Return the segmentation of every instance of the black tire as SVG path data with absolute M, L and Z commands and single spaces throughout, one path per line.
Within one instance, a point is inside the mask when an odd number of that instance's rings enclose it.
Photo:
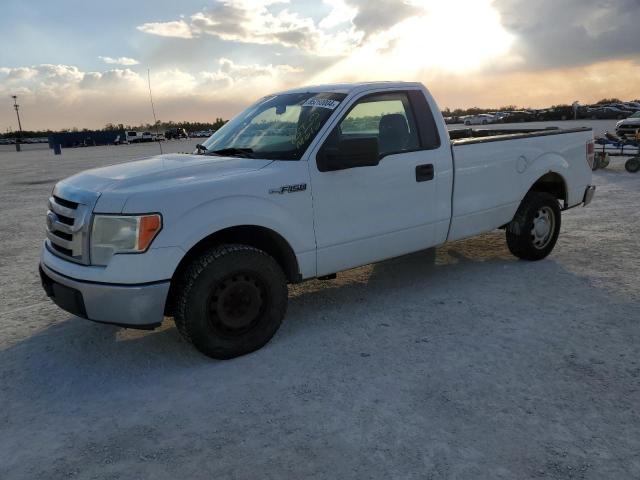
M 541 192 L 529 192 L 525 197 L 519 207 L 514 218 L 507 227 L 506 232 L 507 245 L 511 253 L 518 258 L 531 261 L 541 260 L 549 255 L 555 246 L 561 228 L 561 213 L 558 201 L 553 195 Z M 549 229 L 545 232 L 545 226 Z
M 280 326 L 286 313 L 288 298 L 287 281 L 281 268 L 273 258 L 261 250 L 243 245 L 222 245 L 213 248 L 194 260 L 186 269 L 179 280 L 175 313 L 175 324 L 184 339 L 191 343 L 202 353 L 215 359 L 229 359 L 255 351 L 268 343 Z
M 594 159 L 592 167 L 592 171 L 595 171 L 599 169 L 600 167 L 600 158 L 599 154 L 594 156 Z
M 637 173 L 640 169 L 640 157 L 635 157 L 630 159 L 625 162 L 625 169 L 630 173 Z

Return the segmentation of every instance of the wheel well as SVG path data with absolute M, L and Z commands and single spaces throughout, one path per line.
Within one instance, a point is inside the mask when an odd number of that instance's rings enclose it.
M 563 202 L 565 209 L 568 201 L 566 184 L 562 176 L 554 172 L 548 172 L 536 181 L 529 191 L 544 192 L 555 196 L 558 200 Z
M 195 258 L 212 247 L 223 244 L 242 244 L 257 248 L 272 256 L 281 267 L 288 281 L 293 284 L 301 281 L 297 259 L 293 250 L 287 241 L 276 232 L 267 228 L 253 225 L 231 227 L 218 231 L 204 238 L 190 249 L 180 262 L 173 275 L 165 309 L 165 315 L 171 316 L 173 309 L 173 300 L 175 296 L 176 281 L 191 262 Z

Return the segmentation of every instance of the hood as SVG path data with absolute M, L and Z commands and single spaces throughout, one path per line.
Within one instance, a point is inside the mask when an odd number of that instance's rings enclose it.
M 161 188 L 162 184 L 167 182 L 186 181 L 192 178 L 205 179 L 212 179 L 259 170 L 273 161 L 267 160 L 185 154 L 168 154 L 154 157 L 148 159 L 102 167 L 85 171 L 61 181 L 58 185 L 73 187 L 89 191 L 102 193 L 114 191 L 134 193 L 137 189 Z
M 167 154 L 143 160 L 114 165 L 85 171 L 61 181 L 56 185 L 55 190 L 59 192 L 73 192 L 73 196 L 80 198 L 90 197 L 98 199 L 93 211 L 103 213 L 116 213 L 121 212 L 128 198 L 137 193 L 152 191 L 156 192 L 173 187 L 181 183 L 214 181 L 226 177 L 240 175 L 256 171 L 270 164 L 274 160 L 268 160 L 186 154 Z
M 640 125 L 640 118 L 627 118 L 627 119 L 621 121 L 616 125 Z

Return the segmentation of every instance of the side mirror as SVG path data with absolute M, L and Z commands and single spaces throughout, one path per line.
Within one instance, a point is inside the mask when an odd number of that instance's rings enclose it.
M 341 170 L 369 166 L 376 166 L 380 163 L 378 141 L 377 137 L 368 137 L 366 138 L 356 138 L 344 139 L 338 142 L 337 148 L 324 146 L 319 152 L 317 160 L 318 168 L 321 172 Z

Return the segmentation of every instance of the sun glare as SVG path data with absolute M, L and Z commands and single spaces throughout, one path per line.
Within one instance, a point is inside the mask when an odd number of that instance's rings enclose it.
M 318 77 L 318 81 L 403 78 L 414 77 L 427 73 L 468 73 L 495 61 L 506 59 L 514 39 L 502 26 L 500 16 L 492 4 L 494 0 L 415 0 L 412 4 L 421 8 L 422 12 L 401 22 L 389 30 L 372 37 L 345 59 Z
M 393 53 L 408 60 L 412 58 L 426 68 L 433 67 L 450 71 L 467 71 L 476 69 L 492 59 L 506 54 L 509 50 L 513 39 L 502 26 L 499 14 L 494 8 L 491 0 L 424 0 L 416 3 L 424 7 L 426 14 L 411 18 L 396 26 L 398 37 L 396 47 Z

